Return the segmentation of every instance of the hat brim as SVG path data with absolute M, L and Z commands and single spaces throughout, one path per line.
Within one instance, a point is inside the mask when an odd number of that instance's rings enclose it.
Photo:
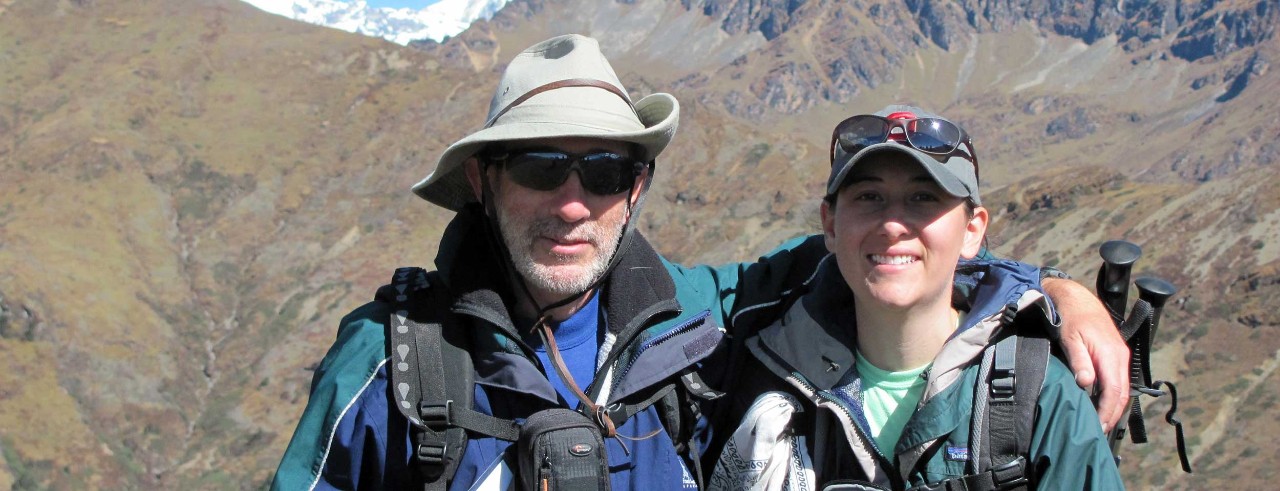
M 840 171 L 829 180 L 827 188 L 827 196 L 835 196 L 844 182 L 857 164 L 873 154 L 895 152 L 908 155 L 918 162 L 939 186 L 946 192 L 954 197 L 971 199 L 976 206 L 981 204 L 978 189 L 971 189 L 946 166 L 951 165 L 961 172 L 973 172 L 973 164 L 959 155 L 951 157 L 946 164 L 939 162 L 935 157 L 900 143 L 889 141 L 868 146 L 849 157 L 842 163 Z
M 672 95 L 664 93 L 656 93 L 645 97 L 633 105 L 644 129 L 627 132 L 622 132 L 602 127 L 563 121 L 540 121 L 496 125 L 473 133 L 456 142 L 445 150 L 433 172 L 412 187 L 414 193 L 434 204 L 455 211 L 474 200 L 474 195 L 466 179 L 462 164 L 469 158 L 490 144 L 499 142 L 551 138 L 585 137 L 632 143 L 644 148 L 646 157 L 653 160 L 665 149 L 676 131 L 679 114 L 679 103 Z

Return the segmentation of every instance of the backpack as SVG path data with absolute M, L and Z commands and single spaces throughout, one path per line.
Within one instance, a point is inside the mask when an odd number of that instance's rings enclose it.
M 478 412 L 473 409 L 474 375 L 466 331 L 456 328 L 456 317 L 449 311 L 451 298 L 437 272 L 428 272 L 416 266 L 396 269 L 391 283 L 379 288 L 375 298 L 392 306 L 387 332 L 389 359 L 388 377 L 397 409 L 410 423 L 413 481 L 429 491 L 446 489 L 460 462 L 470 433 L 521 443 L 516 447 L 526 447 L 525 442 L 548 441 L 545 433 L 529 434 L 532 426 Z M 649 406 L 656 406 L 659 419 L 701 488 L 704 481 L 694 436 L 695 425 L 700 418 L 700 401 L 715 399 L 721 395 L 706 385 L 696 371 L 686 370 L 678 379 L 658 388 L 644 400 L 634 403 L 609 405 L 606 415 L 587 414 L 588 418 L 607 418 L 620 425 Z M 563 422 L 569 415 L 561 414 L 553 418 Z M 577 450 L 573 443 L 564 443 L 566 449 Z M 538 426 L 561 427 L 566 425 L 551 424 Z
M 971 455 L 971 461 L 980 472 L 952 480 L 964 483 L 947 483 L 922 489 L 1026 489 L 1030 482 L 1027 476 L 1028 449 L 1035 418 L 1036 405 L 1051 351 L 1051 344 L 1043 337 L 1044 329 L 1014 329 L 1013 332 L 985 349 L 979 375 L 979 389 L 975 394 L 971 449 L 981 449 L 977 457 Z M 1142 295 L 1134 304 L 1127 318 L 1120 319 L 1124 310 L 1109 306 L 1122 336 L 1131 349 L 1130 380 L 1132 389 L 1129 417 L 1108 435 L 1114 454 L 1127 429 L 1132 441 L 1137 444 L 1148 443 L 1147 432 L 1139 395 L 1156 397 L 1171 396 L 1171 405 L 1164 419 L 1175 428 L 1176 446 L 1183 472 L 1192 473 L 1186 449 L 1182 422 L 1177 417 L 1177 392 L 1173 382 L 1152 379 L 1149 354 L 1152 340 L 1159 321 L 1161 304 L 1177 289 L 1163 280 L 1140 278 L 1137 282 Z M 1013 327 L 1016 316 L 1016 305 L 1007 305 L 1002 316 L 1002 327 Z M 1098 293 L 1104 292 L 1100 273 Z M 1158 389 L 1167 386 L 1168 392 Z
M 1033 484 L 1028 476 L 1029 447 L 1035 420 L 1037 404 L 1050 356 L 1063 356 L 1053 350 L 1043 326 L 1028 326 L 1018 318 L 1017 304 L 1010 304 L 1002 311 L 1001 326 L 1002 338 L 984 349 L 978 377 L 979 388 L 975 393 L 971 433 L 970 462 L 976 473 L 913 489 L 922 490 L 947 490 L 1026 489 Z M 1142 294 L 1125 319 L 1123 306 L 1117 308 L 1107 299 L 1103 285 L 1105 270 L 1099 274 L 1099 296 L 1107 303 L 1117 327 L 1131 350 L 1130 373 L 1132 392 L 1129 417 L 1108 435 L 1113 453 L 1126 431 L 1126 421 L 1132 442 L 1147 443 L 1146 425 L 1138 395 L 1171 396 L 1171 406 L 1164 419 L 1175 428 L 1176 446 L 1184 472 L 1192 472 L 1186 449 L 1182 423 L 1177 417 L 1177 388 L 1169 381 L 1152 380 L 1149 355 L 1151 342 L 1159 321 L 1161 304 L 1177 289 L 1163 280 L 1139 279 L 1137 283 Z M 1162 386 L 1168 388 L 1168 393 L 1157 389 Z M 959 270 L 965 272 L 963 264 Z
M 978 386 L 974 396 L 968 460 L 974 473 L 925 486 L 916 486 L 911 490 L 1004 490 L 1027 489 L 1033 484 L 1030 479 L 1030 444 L 1035 425 L 1038 401 L 1051 354 L 1051 346 L 1044 329 L 1031 326 L 1018 326 L 1018 305 L 1010 304 L 1003 309 L 999 339 L 983 349 L 978 375 Z

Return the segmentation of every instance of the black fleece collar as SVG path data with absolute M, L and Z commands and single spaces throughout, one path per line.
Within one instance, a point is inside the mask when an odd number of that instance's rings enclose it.
M 478 204 L 470 204 L 462 209 L 445 229 L 436 261 L 436 266 L 449 289 L 457 299 L 452 310 L 485 319 L 505 330 L 509 336 L 519 337 L 507 307 L 514 304 L 514 297 L 496 248 L 492 246 L 486 228 L 483 210 Z M 632 240 L 624 242 L 619 260 L 601 287 L 609 328 L 621 340 L 627 340 L 639 329 L 650 323 L 645 321 L 653 317 L 679 310 L 674 283 L 657 253 L 639 232 L 632 230 Z
M 638 231 L 632 231 L 633 239 L 627 242 L 621 258 L 602 287 L 609 328 L 620 339 L 625 340 L 650 317 L 666 312 L 679 310 L 674 282 L 655 250 Z
M 451 310 L 483 319 L 497 326 L 513 339 L 520 339 L 506 306 L 514 303 L 502 262 L 491 244 L 485 227 L 483 211 L 477 203 L 464 206 L 446 228 L 442 238 L 435 262 L 442 279 L 455 300 Z

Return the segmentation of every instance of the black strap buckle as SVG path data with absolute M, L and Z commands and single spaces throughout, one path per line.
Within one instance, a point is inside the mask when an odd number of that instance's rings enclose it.
M 1016 391 L 1016 372 L 1017 338 L 1012 336 L 1002 340 L 996 344 L 991 370 L 990 393 L 993 399 L 999 402 L 1008 402 L 1014 398 Z
M 419 403 L 418 412 L 422 424 L 433 431 L 438 432 L 442 431 L 452 424 L 450 415 L 452 411 L 452 400 L 447 400 L 442 404 L 432 404 L 424 401 Z
M 1004 490 L 1029 486 L 1029 481 L 1026 475 L 1026 461 L 1024 457 L 1020 456 L 1013 461 L 993 467 L 990 470 L 995 489 L 1000 490 Z
M 419 415 L 422 424 L 426 429 L 419 438 L 414 453 L 417 460 L 428 466 L 427 470 L 428 474 L 440 470 L 445 463 L 448 449 L 448 445 L 442 433 L 451 425 L 450 411 L 451 413 L 452 400 L 448 400 L 443 404 L 433 404 L 426 402 L 420 402 L 418 408 Z
M 1016 391 L 1015 380 L 1015 376 L 1011 371 L 1008 375 L 1000 378 L 993 378 L 990 387 L 991 395 L 994 400 L 1001 401 L 1006 401 L 1012 399 L 1015 395 Z
M 417 459 L 424 464 L 433 465 L 443 465 L 445 461 L 446 453 L 448 449 L 447 443 L 442 440 L 437 442 L 423 443 L 417 446 L 415 454 Z

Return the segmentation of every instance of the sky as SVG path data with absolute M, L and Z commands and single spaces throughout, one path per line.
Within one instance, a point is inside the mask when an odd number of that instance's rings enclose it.
M 424 8 L 427 6 L 438 2 L 440 0 L 366 0 L 367 4 L 372 7 L 407 8 L 412 8 L 416 10 Z

